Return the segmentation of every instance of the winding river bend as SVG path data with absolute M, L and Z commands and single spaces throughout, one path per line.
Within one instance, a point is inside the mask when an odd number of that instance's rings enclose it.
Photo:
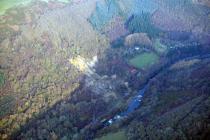
M 164 66 L 161 68 L 155 73 L 151 76 L 150 77 L 149 79 L 143 87 L 143 88 L 140 89 L 137 95 L 134 96 L 131 101 L 128 105 L 127 109 L 123 112 L 121 112 L 117 114 L 110 119 L 103 122 L 104 127 L 108 126 L 119 120 L 123 118 L 128 117 L 128 115 L 132 113 L 141 106 L 141 103 L 143 100 L 144 95 L 150 84 L 151 79 L 152 79 L 157 76 L 157 75 L 165 70 L 178 61 L 183 60 L 188 61 L 194 59 L 205 59 L 210 58 L 210 54 L 206 54 L 202 55 L 196 55 L 191 57 L 187 57 L 177 60 L 172 63 L 169 63 Z

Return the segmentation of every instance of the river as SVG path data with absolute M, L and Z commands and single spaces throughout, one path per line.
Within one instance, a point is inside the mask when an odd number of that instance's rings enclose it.
M 143 100 L 144 95 L 149 86 L 150 82 L 151 78 L 152 79 L 161 72 L 167 68 L 168 68 L 172 65 L 177 62 L 176 60 L 174 63 L 167 64 L 157 72 L 151 76 L 149 80 L 147 82 L 143 87 L 144 88 L 141 88 L 137 94 L 137 95 L 134 96 L 128 105 L 127 109 L 123 112 L 121 112 L 117 114 L 110 119 L 106 121 L 103 122 L 104 126 L 108 126 L 119 120 L 123 118 L 128 117 L 128 115 L 132 113 L 141 106 L 141 103 Z M 182 60 L 184 60 L 188 61 L 194 59 L 203 59 L 210 58 L 210 54 L 206 54 L 204 55 L 198 55 L 190 57 L 188 57 L 178 60 L 178 61 Z

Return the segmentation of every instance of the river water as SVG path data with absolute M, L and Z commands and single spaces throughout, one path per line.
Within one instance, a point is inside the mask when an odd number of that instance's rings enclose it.
M 129 114 L 133 113 L 136 109 L 140 107 L 142 100 L 143 97 L 145 93 L 149 86 L 149 83 L 147 83 L 143 88 L 138 91 L 137 95 L 134 96 L 128 105 L 127 109 L 123 112 L 120 113 L 116 115 L 112 118 L 108 120 L 105 124 L 105 125 L 109 125 L 116 121 L 128 116 Z
M 156 76 L 158 74 L 164 70 L 164 69 L 160 69 L 159 72 L 152 76 L 142 89 L 140 89 L 138 93 L 134 96 L 128 105 L 127 109 L 123 112 L 121 112 L 110 119 L 104 122 L 104 125 L 107 126 L 108 126 L 119 120 L 123 118 L 128 117 L 128 115 L 132 113 L 141 106 L 141 102 L 143 101 L 143 97 L 145 93 L 149 86 L 150 80 Z M 197 59 L 203 59 L 210 58 L 210 54 L 207 54 L 203 55 L 196 55 L 191 57 L 187 57 L 183 59 L 178 60 L 178 61 L 183 60 L 190 61 L 188 60 Z M 169 64 L 166 65 L 168 66 L 165 66 L 165 69 L 166 69 L 175 63 L 176 62 Z

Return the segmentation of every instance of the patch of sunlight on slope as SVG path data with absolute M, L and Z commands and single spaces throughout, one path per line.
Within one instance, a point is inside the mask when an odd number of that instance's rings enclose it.
M 83 72 L 87 71 L 88 67 L 87 63 L 86 62 L 85 58 L 84 58 L 79 55 L 77 57 L 69 59 L 70 64 L 71 64 L 81 71 Z
M 28 4 L 34 0 L 0 0 L 0 15 L 3 15 L 6 11 L 6 10 L 16 6 L 23 5 L 24 6 Z M 55 0 L 53 1 L 57 1 L 61 2 L 66 3 L 70 2 L 70 0 Z M 48 2 L 51 0 L 39 0 L 42 1 Z
M 89 75 L 89 74 L 93 74 L 95 70 L 94 70 L 93 66 L 94 67 L 97 62 L 98 61 L 97 56 L 94 56 L 91 61 L 90 59 L 89 61 L 83 57 L 82 58 L 79 54 L 77 57 L 71 58 L 69 60 L 70 64 L 71 64 L 76 67 L 79 71 L 83 72 Z

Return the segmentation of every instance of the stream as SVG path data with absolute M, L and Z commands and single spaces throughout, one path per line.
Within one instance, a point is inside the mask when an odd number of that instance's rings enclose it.
M 108 126 L 119 120 L 123 118 L 128 117 L 128 115 L 132 113 L 141 106 L 141 103 L 143 99 L 143 97 L 145 93 L 149 86 L 150 80 L 160 73 L 161 72 L 166 68 L 170 67 L 172 65 L 177 62 L 176 60 L 175 62 L 170 64 L 166 64 L 164 67 L 159 70 L 154 74 L 153 74 L 143 87 L 144 88 L 141 88 L 137 94 L 137 95 L 134 96 L 128 105 L 127 109 L 123 112 L 121 112 L 117 114 L 110 119 L 103 122 L 104 126 Z M 187 57 L 183 59 L 177 60 L 180 61 L 180 60 L 184 60 L 188 61 L 192 59 L 203 59 L 210 58 L 210 54 L 207 54 L 203 55 L 198 55 L 190 57 Z
M 134 96 L 128 105 L 127 109 L 123 112 L 120 113 L 116 115 L 112 118 L 105 122 L 104 125 L 109 126 L 107 125 L 111 125 L 114 122 L 123 118 L 126 117 L 133 112 L 138 108 L 140 107 L 142 100 L 143 97 L 146 91 L 149 86 L 149 83 L 147 83 L 143 88 L 138 91 L 137 95 Z

